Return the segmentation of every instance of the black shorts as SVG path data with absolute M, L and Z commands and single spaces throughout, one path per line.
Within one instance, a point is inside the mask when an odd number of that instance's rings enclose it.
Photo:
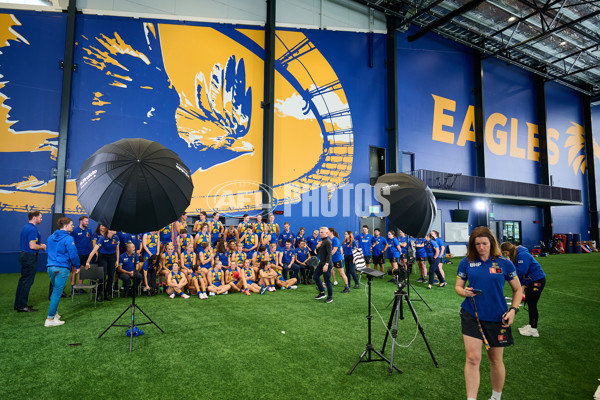
M 407 258 L 407 254 L 401 254 L 400 256 L 400 260 L 406 260 Z
M 391 263 L 398 262 L 398 258 L 394 257 L 390 257 L 392 258 L 388 258 L 388 261 Z
M 484 333 L 491 347 L 506 347 L 511 345 L 514 343 L 510 327 L 504 328 L 501 322 L 485 321 L 480 321 Z M 468 312 L 461 308 L 460 313 L 461 318 L 462 334 L 464 335 L 483 340 L 476 318 Z
M 383 265 L 384 263 L 384 259 L 383 255 L 379 255 L 377 256 L 373 256 L 373 263 L 376 265 Z
M 334 261 L 332 262 L 334 267 L 337 268 L 343 268 L 343 266 L 342 261 Z
M 416 257 L 415 259 L 417 260 L 415 261 L 422 262 L 420 261 L 425 262 L 426 260 L 426 258 L 424 257 Z
M 363 255 L 363 257 L 365 261 L 365 263 L 369 264 L 370 262 L 371 264 L 371 255 Z

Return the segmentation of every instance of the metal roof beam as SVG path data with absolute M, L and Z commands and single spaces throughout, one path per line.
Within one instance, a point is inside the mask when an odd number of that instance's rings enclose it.
M 485 1 L 486 0 L 471 0 L 471 1 L 458 8 L 454 10 L 430 24 L 424 27 L 419 31 L 412 35 L 408 36 L 407 40 L 410 42 L 414 41 L 418 39 L 427 33 L 437 28 L 450 21 L 454 18 L 464 13 L 473 9 Z

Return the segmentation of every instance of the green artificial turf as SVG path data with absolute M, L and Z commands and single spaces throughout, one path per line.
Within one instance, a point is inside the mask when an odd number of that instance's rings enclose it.
M 464 351 L 458 313 L 461 300 L 453 290 L 458 259 L 444 267 L 449 286 L 427 290 L 425 285 L 415 283 L 416 288 L 434 311 L 429 311 L 413 292 L 411 298 L 439 366 L 435 367 L 409 310 L 405 307 L 405 319 L 399 322 L 398 342 L 394 362 L 405 373 L 388 375 L 384 362 L 360 363 L 352 375 L 346 374 L 364 350 L 367 339 L 367 297 L 364 287 L 341 295 L 342 285 L 334 287 L 334 303 L 312 300 L 316 293 L 313 286 L 301 286 L 296 290 L 248 296 L 237 294 L 199 299 L 169 299 L 166 295 L 139 298 L 138 305 L 164 330 L 164 334 L 152 325 L 141 326 L 146 334 L 134 339 L 134 352 L 129 353 L 129 341 L 122 327 L 111 328 L 103 338 L 97 337 L 131 303 L 129 299 L 118 299 L 95 306 L 83 297 L 80 305 L 71 308 L 70 299 L 61 299 L 59 311 L 66 324 L 48 329 L 43 326 L 48 306 L 48 275 L 38 273 L 28 302 L 41 310 L 36 313 L 18 313 L 12 310 L 18 274 L 0 274 L 0 399 L 52 398 L 151 399 L 229 399 L 233 398 L 292 399 L 466 399 L 463 378 Z M 600 283 L 600 253 L 575 255 L 557 255 L 539 259 L 547 275 L 547 284 L 540 301 L 540 338 L 521 337 L 514 328 L 515 345 L 505 350 L 507 377 L 502 399 L 591 399 L 600 379 Z M 373 282 L 373 303 L 387 324 L 395 286 L 386 279 Z M 380 350 L 385 334 L 385 325 L 373 309 L 373 344 Z M 479 398 L 486 399 L 490 396 L 489 366 L 485 357 L 482 363 Z M 527 325 L 527 311 L 520 310 L 515 326 Z M 147 321 L 138 311 L 136 321 Z M 385 354 L 389 356 L 391 348 L 388 344 Z M 130 313 L 120 321 L 127 323 Z

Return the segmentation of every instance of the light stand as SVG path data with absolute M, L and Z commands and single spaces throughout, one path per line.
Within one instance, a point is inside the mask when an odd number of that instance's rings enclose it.
M 132 302 L 114 321 L 114 322 L 107 327 L 98 338 L 100 338 L 112 327 L 130 327 L 130 353 L 133 349 L 134 327 L 139 326 L 150 324 L 155 325 L 163 334 L 164 332 L 135 302 L 136 297 L 135 282 L 136 277 L 134 273 L 133 281 L 134 279 L 134 289 L 132 289 Z M 119 319 L 129 310 L 131 310 L 131 323 L 126 325 L 124 324 L 116 324 Z M 148 322 L 138 323 L 135 322 L 135 312 L 136 308 L 149 320 Z M 136 243 L 134 253 L 134 261 L 137 257 L 137 251 L 139 240 L 138 236 L 136 233 Z M 139 257 L 137 262 L 135 262 L 136 268 L 139 261 Z M 137 268 L 134 269 L 137 271 Z
M 383 354 L 383 349 L 381 353 L 375 349 L 371 342 L 372 333 L 371 326 L 372 319 L 371 310 L 371 287 L 373 278 L 383 276 L 383 272 L 374 270 L 369 268 L 364 268 L 359 271 L 367 275 L 368 297 L 368 312 L 367 316 L 368 324 L 368 341 L 365 349 L 358 360 L 347 374 L 350 375 L 360 362 L 385 361 L 390 364 L 390 373 L 394 369 L 401 373 L 403 372 L 393 364 L 393 360 L 388 360 Z M 381 358 L 379 359 L 372 359 L 372 353 L 374 353 Z M 363 359 L 367 356 L 366 360 Z

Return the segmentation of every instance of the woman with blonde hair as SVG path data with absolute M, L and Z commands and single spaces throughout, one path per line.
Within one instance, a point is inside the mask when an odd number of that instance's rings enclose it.
M 458 295 L 465 298 L 460 312 L 463 338 L 466 354 L 466 361 L 464 370 L 467 398 L 476 400 L 480 382 L 480 365 L 482 354 L 482 345 L 485 344 L 490 365 L 490 375 L 493 392 L 491 399 L 500 400 L 506 374 L 503 359 L 503 349 L 513 343 L 510 326 L 513 322 L 522 298 L 522 291 L 515 267 L 510 261 L 501 256 L 497 241 L 488 227 L 477 227 L 471 233 L 468 244 L 467 254 L 458 267 L 455 290 Z M 504 294 L 504 285 L 508 280 L 513 292 L 511 307 L 508 309 Z
M 537 304 L 546 283 L 546 275 L 540 265 L 528 251 L 528 249 L 522 246 L 516 246 L 510 242 L 506 242 L 501 244 L 501 250 L 504 256 L 510 259 L 516 267 L 518 277 L 525 293 L 525 301 L 528 306 L 529 320 L 529 324 L 519 328 L 519 334 L 526 336 L 539 337 L 539 333 L 537 329 L 539 314 Z

